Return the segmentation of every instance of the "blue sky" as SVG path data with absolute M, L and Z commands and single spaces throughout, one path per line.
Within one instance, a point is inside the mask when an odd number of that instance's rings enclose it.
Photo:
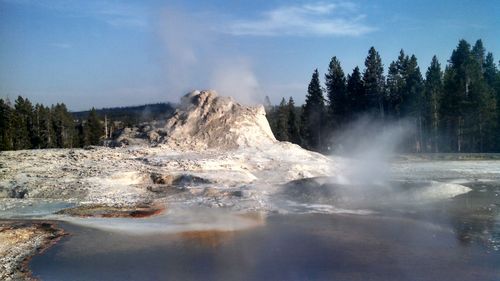
M 96 107 L 122 106 L 167 101 L 177 101 L 181 95 L 192 89 L 214 88 L 224 95 L 231 95 L 243 102 L 259 102 L 268 94 L 273 103 L 278 103 L 282 96 L 293 96 L 299 104 L 303 102 L 312 71 L 317 67 L 323 75 L 332 56 L 339 58 L 347 74 L 357 65 L 362 68 L 368 50 L 372 45 L 378 50 L 386 67 L 396 58 L 401 48 L 417 56 L 422 72 L 426 70 L 433 54 L 437 55 L 441 63 L 445 64 L 458 40 L 464 38 L 472 44 L 481 37 L 487 50 L 493 52 L 496 60 L 500 59 L 500 6 L 498 1 L 433 1 L 429 0 L 411 1 L 242 1 L 123 1 L 101 0 L 74 1 L 68 0 L 0 0 L 0 96 L 14 99 L 20 94 L 35 102 L 47 104 L 65 102 L 72 111 Z

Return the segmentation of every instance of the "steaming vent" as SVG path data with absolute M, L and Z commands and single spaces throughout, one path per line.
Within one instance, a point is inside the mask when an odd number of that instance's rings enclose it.
M 275 143 L 276 141 L 265 115 L 265 111 L 262 105 L 252 107 L 241 105 L 230 97 L 221 97 L 213 90 L 196 91 L 190 93 L 181 98 L 181 103 L 174 115 L 161 125 L 157 123 L 144 125 L 139 128 L 126 128 L 115 141 L 119 145 L 138 144 L 163 145 L 173 149 L 199 151 L 205 149 L 234 149 L 242 147 L 258 147 L 263 145 Z

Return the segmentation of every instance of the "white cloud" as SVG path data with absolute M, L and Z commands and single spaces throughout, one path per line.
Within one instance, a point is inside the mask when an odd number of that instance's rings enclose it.
M 307 4 L 302 6 L 302 7 L 304 11 L 313 13 L 318 14 L 327 14 L 333 11 L 337 6 L 336 4 L 330 3 L 318 3 L 314 4 Z
M 108 0 L 89 0 L 85 1 L 65 0 L 0 0 L 7 3 L 36 7 L 56 11 L 68 17 L 85 17 L 100 21 L 115 27 L 134 28 L 145 28 L 148 24 L 148 15 L 145 8 L 139 4 L 133 3 L 126 3 Z
M 263 13 L 261 17 L 257 19 L 234 21 L 225 31 L 231 34 L 236 35 L 271 36 L 281 36 L 285 35 L 302 36 L 357 36 L 365 34 L 375 30 L 375 28 L 369 26 L 363 22 L 365 16 L 357 12 L 357 8 L 354 3 L 347 2 L 342 3 L 314 3 L 301 5 L 283 6 Z
M 148 26 L 148 14 L 143 6 L 117 2 L 101 1 L 91 6 L 89 10 L 90 14 L 103 21 L 110 25 L 117 27 L 135 27 L 142 28 Z

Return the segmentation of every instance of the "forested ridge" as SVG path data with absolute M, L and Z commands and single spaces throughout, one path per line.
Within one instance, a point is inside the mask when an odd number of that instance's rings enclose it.
M 481 40 L 477 40 L 472 47 L 466 40 L 460 40 L 446 64 L 442 65 L 435 55 L 423 75 L 416 57 L 401 50 L 397 59 L 390 63 L 386 74 L 379 54 L 374 47 L 370 48 L 366 57 L 363 71 L 356 67 L 346 75 L 338 58 L 334 56 L 329 63 L 327 72 L 324 76 L 324 88 L 317 68 L 313 73 L 308 88 L 305 104 L 300 107 L 296 107 L 292 98 L 287 101 L 283 98 L 278 106 L 272 106 L 267 98 L 266 106 L 269 121 L 276 137 L 280 140 L 293 142 L 312 150 L 326 152 L 336 149 L 337 141 L 336 136 L 340 134 L 360 118 L 367 118 L 389 126 L 399 125 L 409 127 L 407 137 L 400 150 L 407 152 L 500 152 L 500 74 L 492 53 L 486 51 Z
M 105 116 L 111 120 L 114 120 L 122 122 L 127 126 L 132 126 L 142 122 L 149 122 L 155 120 L 168 118 L 173 113 L 175 109 L 175 105 L 168 103 L 156 103 L 154 104 L 150 104 L 135 106 L 118 107 L 108 108 L 96 109 L 96 113 L 100 116 Z M 77 119 L 85 119 L 91 111 L 80 111 L 78 112 L 73 112 L 72 115 Z

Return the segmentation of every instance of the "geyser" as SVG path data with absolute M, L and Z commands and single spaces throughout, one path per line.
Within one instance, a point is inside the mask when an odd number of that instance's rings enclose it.
M 133 139 L 144 139 L 151 145 L 162 145 L 172 149 L 181 150 L 193 150 L 198 151 L 209 148 L 224 150 L 246 147 L 257 147 L 272 144 L 276 141 L 265 115 L 265 111 L 262 105 L 256 106 L 243 106 L 230 97 L 222 97 L 212 90 L 200 91 L 196 90 L 182 97 L 180 105 L 172 117 L 162 126 L 146 126 L 130 130 L 124 130 L 117 139 L 118 144 L 139 143 L 141 142 Z

